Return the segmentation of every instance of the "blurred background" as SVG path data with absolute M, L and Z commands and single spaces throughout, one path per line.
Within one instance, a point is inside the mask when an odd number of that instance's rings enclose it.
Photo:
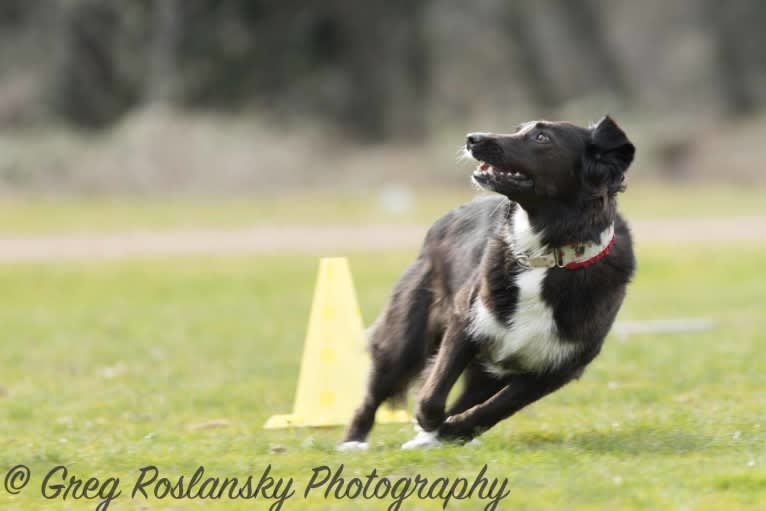
M 623 125 L 640 150 L 630 178 L 635 181 L 705 181 L 748 186 L 761 181 L 766 132 L 766 3 L 756 0 L 601 1 L 589 0 L 504 1 L 412 0 L 327 0 L 322 2 L 250 0 L 6 0 L 0 3 L 0 189 L 4 196 L 39 194 L 102 195 L 257 194 L 275 190 L 362 190 L 383 185 L 417 189 L 424 186 L 462 187 L 467 183 L 468 169 L 454 158 L 467 130 L 502 131 L 533 118 L 564 119 L 585 125 L 608 111 Z

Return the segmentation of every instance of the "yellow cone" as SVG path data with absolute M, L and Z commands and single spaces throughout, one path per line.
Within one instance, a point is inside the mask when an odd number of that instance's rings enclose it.
M 356 408 L 361 404 L 366 388 L 366 380 L 370 362 L 367 354 L 363 324 L 346 258 L 323 258 L 320 262 L 319 273 L 304 348 L 293 413 L 288 415 L 276 415 L 269 418 L 264 427 L 268 429 L 292 427 L 345 425 L 350 421 Z M 376 415 L 377 422 L 406 422 L 410 420 L 406 411 L 381 408 Z

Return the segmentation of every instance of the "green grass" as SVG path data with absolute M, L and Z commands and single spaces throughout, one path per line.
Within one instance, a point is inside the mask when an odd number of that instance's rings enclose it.
M 60 233 L 90 233 L 154 229 L 205 228 L 232 228 L 266 224 L 320 225 L 330 223 L 429 223 L 452 207 L 473 197 L 477 193 L 467 186 L 459 189 L 415 191 L 413 208 L 399 213 L 387 211 L 381 206 L 380 198 L 374 191 L 344 192 L 291 192 L 251 196 L 210 198 L 194 197 L 57 197 L 37 196 L 0 200 L 0 237 Z M 632 219 L 757 216 L 766 216 L 766 204 L 762 199 L 766 191 L 762 185 L 747 188 L 730 186 L 696 185 L 692 186 L 646 184 L 636 184 L 620 197 L 621 208 Z
M 18 462 L 31 466 L 32 484 L 18 496 L 10 497 L 0 486 L 0 509 L 95 509 L 97 501 L 42 500 L 39 488 L 44 472 L 61 463 L 79 476 L 119 476 L 126 494 L 140 467 L 155 464 L 165 476 L 191 475 L 199 464 L 216 476 L 259 475 L 268 463 L 276 476 L 293 477 L 300 491 L 308 481 L 313 466 L 345 464 L 345 476 L 368 474 L 373 468 L 387 476 L 472 477 L 486 463 L 489 477 L 508 477 L 510 493 L 498 509 L 762 509 L 766 498 L 766 376 L 762 350 L 766 340 L 766 287 L 763 282 L 764 246 L 740 246 L 736 249 L 697 246 L 692 250 L 642 246 L 639 271 L 620 318 L 711 317 L 718 323 L 712 332 L 666 335 L 642 335 L 623 340 L 612 337 L 582 379 L 507 420 L 485 435 L 477 448 L 448 447 L 424 452 L 401 452 L 397 447 L 412 435 L 409 425 L 378 426 L 373 433 L 370 453 L 340 454 L 333 451 L 340 429 L 264 431 L 260 427 L 270 414 L 290 411 L 317 263 L 308 257 L 185 258 L 114 263 L 0 266 L 0 474 Z M 371 320 L 384 302 L 391 285 L 412 253 L 370 254 L 351 254 L 352 268 L 365 319 Z M 267 509 L 271 501 L 131 501 L 124 494 L 108 509 Z M 305 501 L 299 491 L 282 509 L 386 509 L 392 499 L 353 503 L 314 496 Z M 441 502 L 409 498 L 400 509 L 441 509 Z M 452 501 L 447 509 L 482 509 L 484 501 Z M 194 431 L 190 425 L 226 418 L 228 426 Z

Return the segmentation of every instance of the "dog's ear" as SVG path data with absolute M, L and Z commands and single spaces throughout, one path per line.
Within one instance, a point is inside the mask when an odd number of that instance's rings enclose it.
M 605 184 L 609 187 L 610 191 L 619 189 L 623 180 L 623 175 L 633 160 L 635 148 L 623 131 L 608 114 L 591 128 L 591 132 L 586 154 L 585 177 L 591 185 L 598 186 Z

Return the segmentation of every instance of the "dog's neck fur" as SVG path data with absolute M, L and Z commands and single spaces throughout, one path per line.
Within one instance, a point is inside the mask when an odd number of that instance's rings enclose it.
M 616 200 L 614 196 L 598 196 L 582 204 L 568 205 L 561 205 L 557 208 L 544 208 L 544 211 L 527 211 L 518 204 L 515 205 L 509 218 L 511 232 L 516 242 L 517 249 L 532 255 L 538 255 L 551 248 L 560 247 L 564 245 L 591 241 L 598 242 L 602 232 L 614 223 L 617 215 Z

